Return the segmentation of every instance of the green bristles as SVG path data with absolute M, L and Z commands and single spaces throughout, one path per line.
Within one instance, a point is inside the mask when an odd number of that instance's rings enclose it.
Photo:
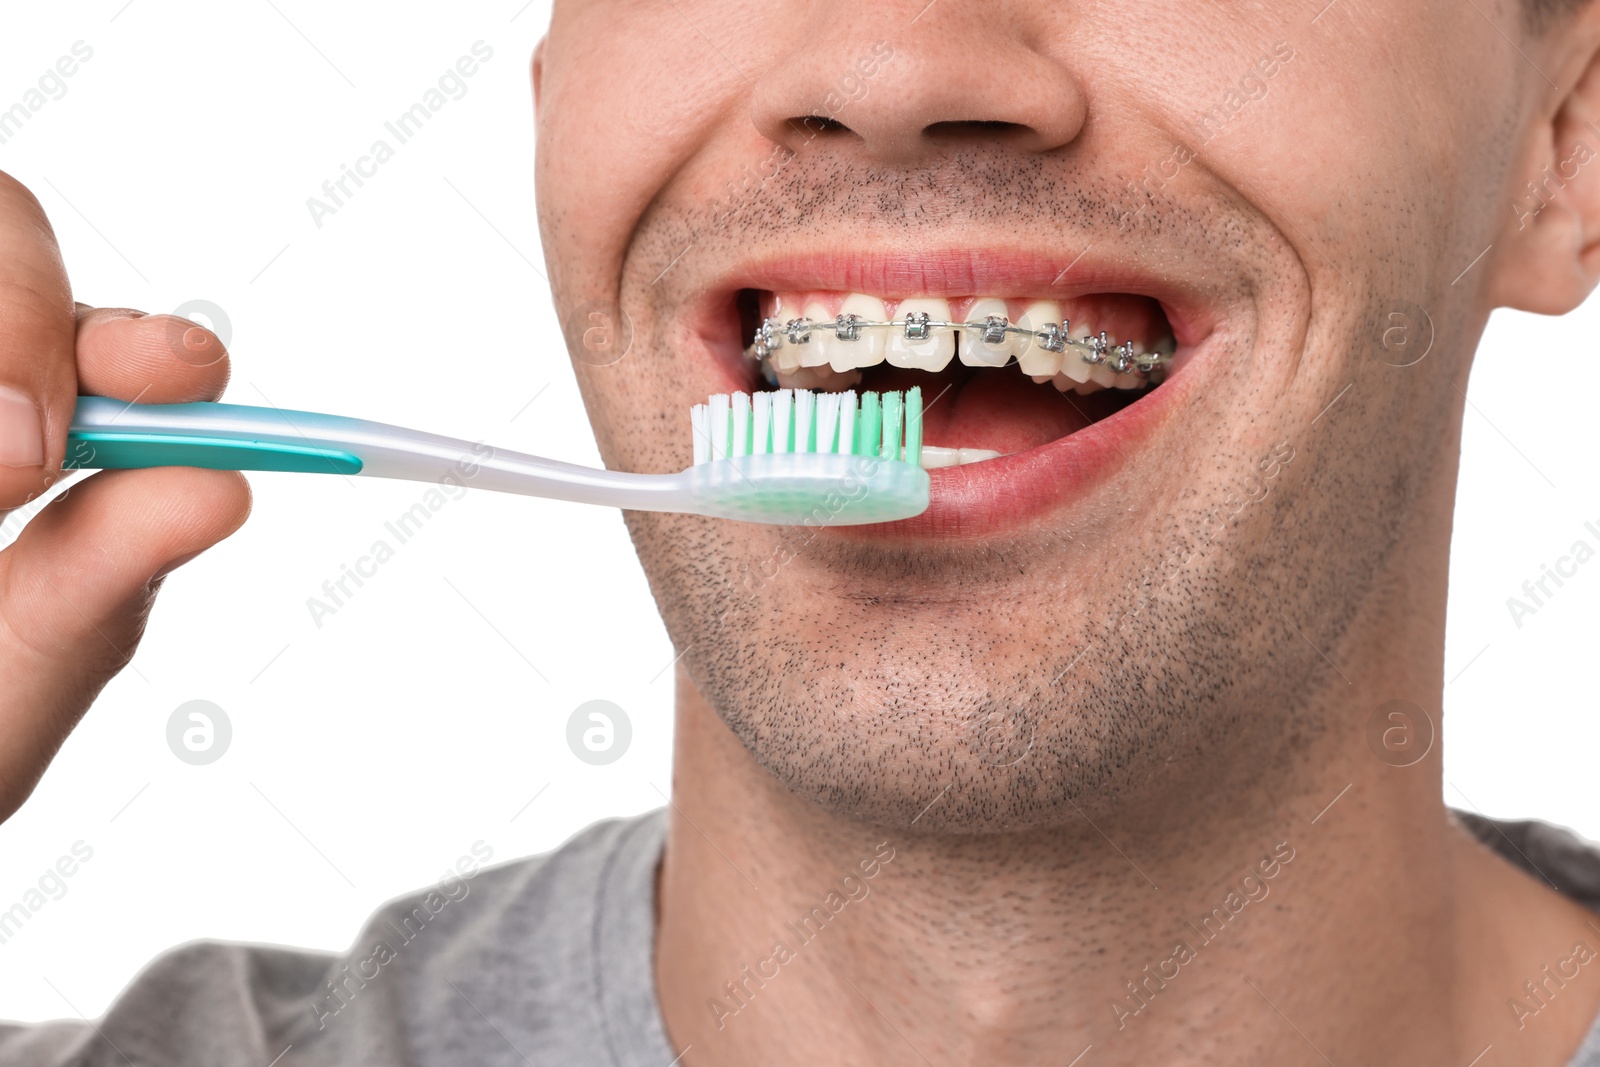
M 747 455 L 794 453 L 839 453 L 898 460 L 920 467 L 922 440 L 922 401 L 919 387 L 904 392 L 824 393 L 786 389 L 768 392 L 721 394 L 692 409 L 695 465 Z

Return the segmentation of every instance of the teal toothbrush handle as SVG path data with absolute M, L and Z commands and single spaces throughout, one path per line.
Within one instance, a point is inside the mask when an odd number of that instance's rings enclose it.
M 678 473 L 646 474 L 590 468 L 390 425 L 334 415 L 209 402 L 147 406 L 103 397 L 79 397 L 68 437 L 66 468 L 109 469 L 184 466 L 216 469 L 354 475 L 449 484 L 633 510 L 678 512 L 779 524 L 825 521 L 841 524 L 887 521 L 920 513 L 928 506 L 928 475 L 919 467 L 895 461 L 868 461 L 849 455 L 796 454 L 743 456 L 694 465 Z M 831 502 L 844 490 L 861 502 L 842 510 Z

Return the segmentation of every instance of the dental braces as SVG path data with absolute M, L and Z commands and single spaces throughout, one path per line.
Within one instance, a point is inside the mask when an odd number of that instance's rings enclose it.
M 1069 337 L 1070 319 L 1030 329 L 1011 324 L 1006 316 L 991 315 L 980 321 L 933 321 L 928 313 L 910 313 L 901 319 L 869 320 L 854 314 L 841 314 L 833 321 L 798 318 L 784 322 L 774 317 L 766 318 L 756 330 L 751 349 L 754 359 L 765 360 L 786 344 L 798 345 L 808 343 L 814 331 L 831 331 L 838 341 L 859 341 L 863 329 L 902 329 L 907 340 L 920 342 L 931 338 L 933 330 L 970 331 L 987 345 L 1003 344 L 1008 335 L 1024 336 L 1048 352 L 1059 353 L 1074 350 L 1087 365 L 1104 366 L 1117 373 L 1129 373 L 1150 377 L 1167 368 L 1173 356 L 1169 353 L 1152 352 L 1135 355 L 1131 341 L 1114 346 L 1104 331 L 1081 339 Z

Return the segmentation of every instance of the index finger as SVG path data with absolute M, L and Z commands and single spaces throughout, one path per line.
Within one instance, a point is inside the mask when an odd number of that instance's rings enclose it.
M 75 309 L 56 239 L 43 208 L 27 188 L 7 174 L 0 172 L 0 509 L 16 506 L 46 490 L 52 481 L 64 455 L 66 434 L 76 401 L 75 340 Z

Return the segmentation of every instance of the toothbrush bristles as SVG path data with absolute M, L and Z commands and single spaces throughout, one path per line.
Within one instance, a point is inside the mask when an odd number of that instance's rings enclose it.
M 695 465 L 728 458 L 773 453 L 829 453 L 868 456 L 920 465 L 922 437 L 922 400 L 919 386 L 903 392 L 815 393 L 808 390 L 782 389 L 768 392 L 719 394 L 690 410 Z

